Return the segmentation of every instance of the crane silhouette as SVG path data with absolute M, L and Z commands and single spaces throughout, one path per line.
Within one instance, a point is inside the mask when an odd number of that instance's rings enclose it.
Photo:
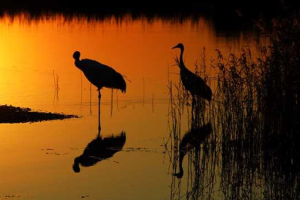
M 197 150 L 199 150 L 200 146 L 210 134 L 212 130 L 212 127 L 210 122 L 199 128 L 193 128 L 184 135 L 183 138 L 180 143 L 179 148 L 180 151 L 179 156 L 179 171 L 178 173 L 174 173 L 173 176 L 175 176 L 178 178 L 182 178 L 184 172 L 182 164 L 183 164 L 183 160 L 187 152 L 194 148 Z
M 77 173 L 81 172 L 80 171 L 80 165 L 84 167 L 88 167 L 93 166 L 97 163 L 106 159 L 108 159 L 114 156 L 117 152 L 121 151 L 126 141 L 126 133 L 122 131 L 120 134 L 115 136 L 113 135 L 109 137 L 103 138 L 99 136 L 95 139 L 90 142 L 87 146 L 82 154 L 74 159 L 73 167 L 73 171 Z
M 210 88 L 205 82 L 202 78 L 195 74 L 190 71 L 185 65 L 183 61 L 184 45 L 181 43 L 180 43 L 172 48 L 173 49 L 178 48 L 181 50 L 179 63 L 180 73 L 181 79 L 184 86 L 186 90 L 187 90 L 191 93 L 194 103 L 194 100 L 195 96 L 199 96 L 209 101 L 210 102 L 212 98 L 212 92 Z
M 123 93 L 126 92 L 126 83 L 122 75 L 114 70 L 114 69 L 106 65 L 100 63 L 94 60 L 86 59 L 84 59 L 80 60 L 80 53 L 79 51 L 75 51 L 73 55 L 73 57 L 75 60 L 75 66 L 81 70 L 89 81 L 98 88 L 97 90 L 99 95 L 98 96 L 98 134 L 100 135 L 101 130 L 100 115 L 100 110 L 101 94 L 100 90 L 104 87 L 108 88 L 117 89 L 121 90 Z

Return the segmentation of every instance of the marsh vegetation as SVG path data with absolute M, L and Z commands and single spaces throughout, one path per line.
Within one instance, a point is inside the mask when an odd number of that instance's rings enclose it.
M 174 87 L 171 81 L 169 85 L 170 103 L 169 110 L 170 138 L 166 146 L 170 153 L 171 170 L 174 175 L 171 182 L 171 199 L 180 199 L 184 197 L 188 199 L 213 199 L 216 195 L 221 196 L 225 199 L 299 199 L 299 159 L 299 133 L 299 114 L 300 76 L 299 72 L 300 62 L 299 58 L 300 52 L 300 27 L 298 14 L 285 18 L 278 18 L 272 22 L 272 31 L 269 36 L 270 42 L 268 46 L 257 46 L 259 55 L 254 57 L 249 48 L 243 48 L 240 55 L 232 54 L 224 55 L 216 49 L 216 58 L 207 65 L 202 58 L 195 65 L 195 71 L 207 80 L 207 84 L 214 82 L 213 101 L 208 107 L 202 99 L 197 99 L 196 107 L 191 107 L 191 99 L 180 83 Z M 182 155 L 186 155 L 187 159 L 186 175 L 186 191 L 181 191 L 181 179 Z M 203 139 L 195 145 L 189 145 L 191 149 L 183 148 L 181 144 L 185 144 L 186 136 L 191 134 L 195 129 L 203 131 L 195 132 L 191 143 L 201 136 Z M 188 117 L 190 131 L 182 137 L 181 128 L 182 116 Z M 217 77 L 210 78 L 206 74 L 206 70 L 218 70 Z M 212 131 L 209 135 L 203 128 L 207 123 L 211 123 Z

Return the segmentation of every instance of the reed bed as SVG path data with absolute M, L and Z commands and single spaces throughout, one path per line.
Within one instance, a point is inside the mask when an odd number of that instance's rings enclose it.
M 231 54 L 224 57 L 220 51 L 216 49 L 216 57 L 207 67 L 205 56 L 205 49 L 195 65 L 195 73 L 201 76 L 209 84 L 213 82 L 213 100 L 209 106 L 201 99 L 196 99 L 196 106 L 191 109 L 191 98 L 180 82 L 177 86 L 170 81 L 169 86 L 170 101 L 169 112 L 170 137 L 167 147 L 171 149 L 172 155 L 170 160 L 173 164 L 173 174 L 178 172 L 178 166 L 183 155 L 187 155 L 187 174 L 182 174 L 186 180 L 186 191 L 179 192 L 182 187 L 177 186 L 176 191 L 177 196 L 173 194 L 172 199 L 213 199 L 217 197 L 224 199 L 300 199 L 299 184 L 300 176 L 300 150 L 299 104 L 300 96 L 300 18 L 298 14 L 283 18 L 278 18 L 272 22 L 272 30 L 269 34 L 270 41 L 269 46 L 258 46 L 259 57 L 254 57 L 249 47 L 241 49 L 240 55 Z M 210 122 L 212 130 L 208 137 L 183 154 L 181 146 L 186 136 L 181 136 L 182 116 L 188 116 L 189 129 L 194 130 L 201 127 Z M 206 74 L 206 70 L 215 70 L 219 73 L 214 80 Z M 178 182 L 182 181 L 173 177 L 171 183 Z

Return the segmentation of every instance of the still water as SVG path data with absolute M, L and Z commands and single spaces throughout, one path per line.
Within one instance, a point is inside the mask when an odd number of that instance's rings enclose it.
M 173 21 L 156 18 L 149 20 L 143 17 L 133 20 L 128 16 L 121 20 L 110 18 L 99 21 L 82 17 L 66 18 L 61 14 L 30 19 L 27 14 L 19 14 L 12 17 L 4 15 L 0 20 L 0 106 L 5 104 L 30 108 L 38 110 L 78 115 L 82 118 L 60 121 L 19 124 L 0 124 L 0 175 L 0 199 L 37 199 L 42 200 L 89 199 L 95 200 L 108 199 L 171 199 L 175 197 L 186 198 L 187 178 L 184 174 L 180 185 L 176 185 L 175 196 L 170 159 L 164 144 L 169 135 L 168 112 L 168 80 L 178 81 L 179 69 L 174 66 L 174 58 L 179 55 L 179 51 L 170 49 L 181 41 L 185 46 L 185 62 L 187 67 L 193 70 L 195 61 L 200 58 L 203 47 L 205 47 L 207 62 L 215 56 L 215 49 L 221 49 L 226 55 L 230 52 L 238 53 L 243 45 L 249 44 L 242 33 L 233 36 L 215 32 L 213 22 L 201 17 L 197 23 L 188 19 L 182 22 Z M 126 77 L 127 90 L 125 94 L 107 89 L 102 89 L 101 121 L 103 138 L 126 133 L 126 143 L 113 152 L 107 159 L 95 161 L 95 165 L 87 167 L 80 166 L 80 173 L 75 173 L 73 169 L 74 159 L 82 155 L 86 148 L 97 136 L 97 89 L 89 83 L 81 72 L 74 65 L 72 55 L 75 50 L 81 51 L 82 58 L 95 59 L 114 68 Z M 223 193 L 219 191 L 220 177 L 215 179 L 214 195 L 215 199 L 223 199 Z M 188 130 L 187 117 L 182 117 L 182 133 Z M 209 70 L 207 75 L 214 77 L 214 70 Z M 183 167 L 187 170 L 187 158 L 183 162 Z

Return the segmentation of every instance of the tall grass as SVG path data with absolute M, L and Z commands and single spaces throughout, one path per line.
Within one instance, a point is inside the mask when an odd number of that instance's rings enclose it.
M 188 154 L 190 159 L 188 163 L 189 175 L 189 184 L 185 187 L 190 188 L 185 194 L 187 199 L 212 198 L 214 191 L 220 191 L 218 195 L 226 199 L 300 199 L 299 189 L 300 171 L 300 126 L 299 111 L 300 89 L 300 18 L 298 14 L 289 17 L 273 20 L 272 31 L 269 36 L 270 42 L 269 46 L 258 47 L 259 57 L 254 57 L 249 48 L 243 48 L 240 55 L 232 54 L 225 56 L 218 50 L 216 50 L 216 58 L 211 62 L 208 68 L 205 62 L 205 53 L 200 58 L 200 62 L 196 62 L 196 67 L 195 71 L 209 83 L 214 81 L 213 96 L 213 101 L 210 106 L 206 105 L 202 99 L 197 99 L 197 104 L 192 111 L 190 106 L 186 106 L 189 118 L 189 123 L 191 128 L 203 126 L 206 122 L 211 121 L 213 131 L 209 139 L 207 139 L 198 147 L 193 148 Z M 170 121 L 173 156 L 174 170 L 177 170 L 180 141 L 181 126 L 180 121 L 185 105 L 189 105 L 191 101 L 188 94 L 180 84 L 177 88 L 172 83 L 170 89 Z M 218 71 L 217 79 L 213 80 L 206 75 L 206 69 L 213 69 Z M 216 183 L 216 175 L 220 175 L 220 183 Z M 174 97 L 173 87 L 178 91 Z M 181 94 L 186 94 L 184 99 Z M 201 167 L 206 165 L 211 167 Z
M 185 90 L 179 76 L 179 81 L 176 83 L 169 81 L 168 90 L 169 88 L 169 125 L 170 131 L 166 146 L 170 151 L 170 158 L 172 175 L 171 186 L 171 192 L 170 199 L 179 199 L 183 198 L 190 199 L 199 199 L 197 198 L 212 199 L 213 189 L 216 180 L 216 171 L 218 163 L 218 156 L 210 156 L 218 151 L 212 138 L 216 138 L 215 133 L 210 131 L 213 112 L 211 109 L 214 103 L 209 105 L 202 99 L 196 96 L 193 100 L 191 95 Z M 201 61 L 195 63 L 195 71 L 208 82 L 210 82 L 208 75 L 206 74 L 205 51 L 204 48 L 201 57 Z M 184 117 L 188 117 L 188 131 L 183 135 L 182 124 Z M 184 169 L 184 173 L 180 175 L 181 170 L 179 165 L 182 165 L 183 159 L 188 163 L 188 169 Z M 181 190 L 182 184 L 181 179 L 176 178 L 186 178 L 185 192 Z M 206 190 L 212 191 L 206 194 Z M 178 65 L 178 59 L 176 59 Z
M 54 104 L 59 102 L 59 89 L 60 91 L 59 84 L 59 76 L 58 74 L 54 72 L 54 71 L 53 69 L 53 73 L 54 89 L 54 95 L 53 100 Z

